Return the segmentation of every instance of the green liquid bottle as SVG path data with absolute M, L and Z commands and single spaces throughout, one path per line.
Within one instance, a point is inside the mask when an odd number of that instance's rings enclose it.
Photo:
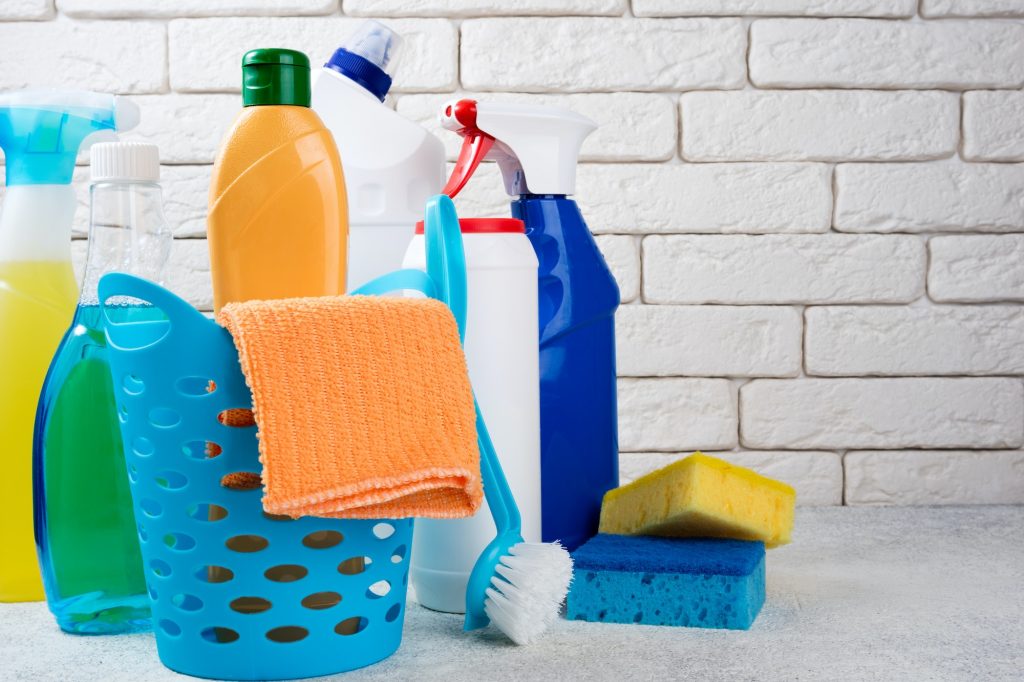
M 47 374 L 37 411 L 33 459 L 35 534 L 48 604 L 60 627 L 67 632 L 87 634 L 120 633 L 150 629 L 150 611 L 125 460 L 104 331 L 106 320 L 115 323 L 159 318 L 157 310 L 133 301 L 99 302 L 96 283 L 106 272 L 121 271 L 160 281 L 172 240 L 163 216 L 156 146 L 142 143 L 120 142 L 95 145 L 92 150 L 91 214 L 89 251 L 81 297 L 71 326 L 60 345 Z

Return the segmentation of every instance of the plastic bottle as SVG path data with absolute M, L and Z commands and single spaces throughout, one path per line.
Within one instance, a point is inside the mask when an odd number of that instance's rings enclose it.
M 467 315 L 465 349 L 471 381 L 503 469 L 522 514 L 524 540 L 528 542 L 541 541 L 540 437 L 538 371 L 537 259 L 519 219 L 460 219 L 467 266 Z M 416 521 L 410 573 L 419 603 L 434 610 L 456 613 L 465 613 L 467 580 L 479 554 L 495 536 L 495 525 L 485 503 L 472 518 L 450 520 L 422 519 Z M 426 269 L 426 255 L 421 222 L 405 256 L 404 268 Z
M 343 294 L 345 290 L 347 219 L 344 181 L 338 152 L 330 133 L 316 113 L 310 109 L 310 75 L 308 58 L 301 52 L 282 49 L 258 49 L 247 52 L 242 60 L 244 108 L 223 141 L 212 172 L 209 201 L 208 232 L 215 308 L 231 301 Z
M 37 401 L 48 365 L 74 313 L 77 289 L 71 262 L 70 240 L 76 202 L 71 184 L 76 155 L 85 138 L 96 131 L 129 129 L 138 122 L 138 109 L 129 101 L 109 95 L 82 91 L 30 90 L 0 95 L 0 145 L 5 153 L 7 190 L 0 219 L 0 434 L 4 434 L 0 454 L 0 499 L 5 507 L 0 517 L 0 602 L 42 600 L 43 590 L 33 537 L 32 502 L 32 433 Z
M 150 609 L 126 469 L 101 308 L 97 292 L 99 277 L 116 270 L 160 282 L 170 252 L 172 235 L 163 215 L 157 146 L 137 141 L 96 144 L 91 149 L 91 208 L 88 256 L 81 293 L 72 323 L 51 363 L 39 402 L 34 443 L 34 497 L 37 543 L 48 604 L 62 630 L 73 633 L 100 634 L 140 631 L 150 629 Z M 116 323 L 157 318 L 154 308 L 125 302 L 109 302 L 104 314 Z
M 371 20 L 363 23 L 335 52 L 320 72 L 313 86 L 312 105 L 332 133 L 344 163 L 350 218 L 348 274 L 348 289 L 352 290 L 374 278 L 399 268 L 417 221 L 421 219 L 426 200 L 440 191 L 445 175 L 445 151 L 439 139 L 419 125 L 404 118 L 382 103 L 390 87 L 395 54 L 400 44 L 400 37 L 383 24 Z
M 619 304 L 619 289 L 573 198 L 577 158 L 583 139 L 597 127 L 591 120 L 564 109 L 534 105 L 480 102 L 464 99 L 444 104 L 441 115 L 442 124 L 465 138 L 460 157 L 444 191 L 454 197 L 484 158 L 497 160 L 508 195 L 519 197 L 511 203 L 512 215 L 525 223 L 526 233 L 539 259 L 538 288 L 543 542 L 560 541 L 571 551 L 597 532 L 602 495 L 618 485 L 618 454 L 614 314 Z

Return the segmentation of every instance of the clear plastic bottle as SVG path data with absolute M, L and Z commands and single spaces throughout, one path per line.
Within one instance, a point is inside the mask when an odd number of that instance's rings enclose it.
M 113 271 L 126 272 L 160 282 L 170 251 L 172 235 L 163 215 L 157 146 L 136 141 L 96 144 L 91 149 L 91 209 L 88 257 L 81 294 L 70 329 L 66 332 L 47 373 L 37 412 L 33 454 L 35 534 L 48 604 L 62 630 L 75 633 L 96 634 L 139 631 L 150 628 L 150 611 L 114 394 L 114 382 L 131 380 L 112 377 L 104 333 L 105 315 L 114 323 L 158 318 L 154 309 L 127 301 L 107 302 L 105 313 L 96 293 L 100 276 Z

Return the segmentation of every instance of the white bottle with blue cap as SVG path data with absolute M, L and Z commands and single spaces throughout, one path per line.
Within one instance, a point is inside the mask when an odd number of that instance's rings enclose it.
M 380 22 L 370 20 L 365 22 L 340 45 L 319 73 L 312 91 L 312 107 L 320 116 L 335 138 L 343 164 L 349 211 L 348 290 L 353 289 L 376 277 L 401 267 L 404 255 L 413 235 L 415 223 L 422 219 L 425 202 L 431 196 L 439 193 L 445 179 L 445 153 L 441 141 L 419 125 L 402 117 L 383 103 L 391 84 L 396 53 L 401 41 L 400 36 Z

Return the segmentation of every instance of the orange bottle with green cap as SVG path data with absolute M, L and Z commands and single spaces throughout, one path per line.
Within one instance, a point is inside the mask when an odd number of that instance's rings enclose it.
M 242 59 L 244 107 L 223 142 L 213 167 L 209 200 L 208 233 L 215 309 L 233 301 L 344 294 L 345 290 L 348 224 L 345 188 L 339 154 L 330 132 L 310 106 L 310 71 L 308 58 L 301 52 L 284 49 L 258 49 L 247 52 Z

